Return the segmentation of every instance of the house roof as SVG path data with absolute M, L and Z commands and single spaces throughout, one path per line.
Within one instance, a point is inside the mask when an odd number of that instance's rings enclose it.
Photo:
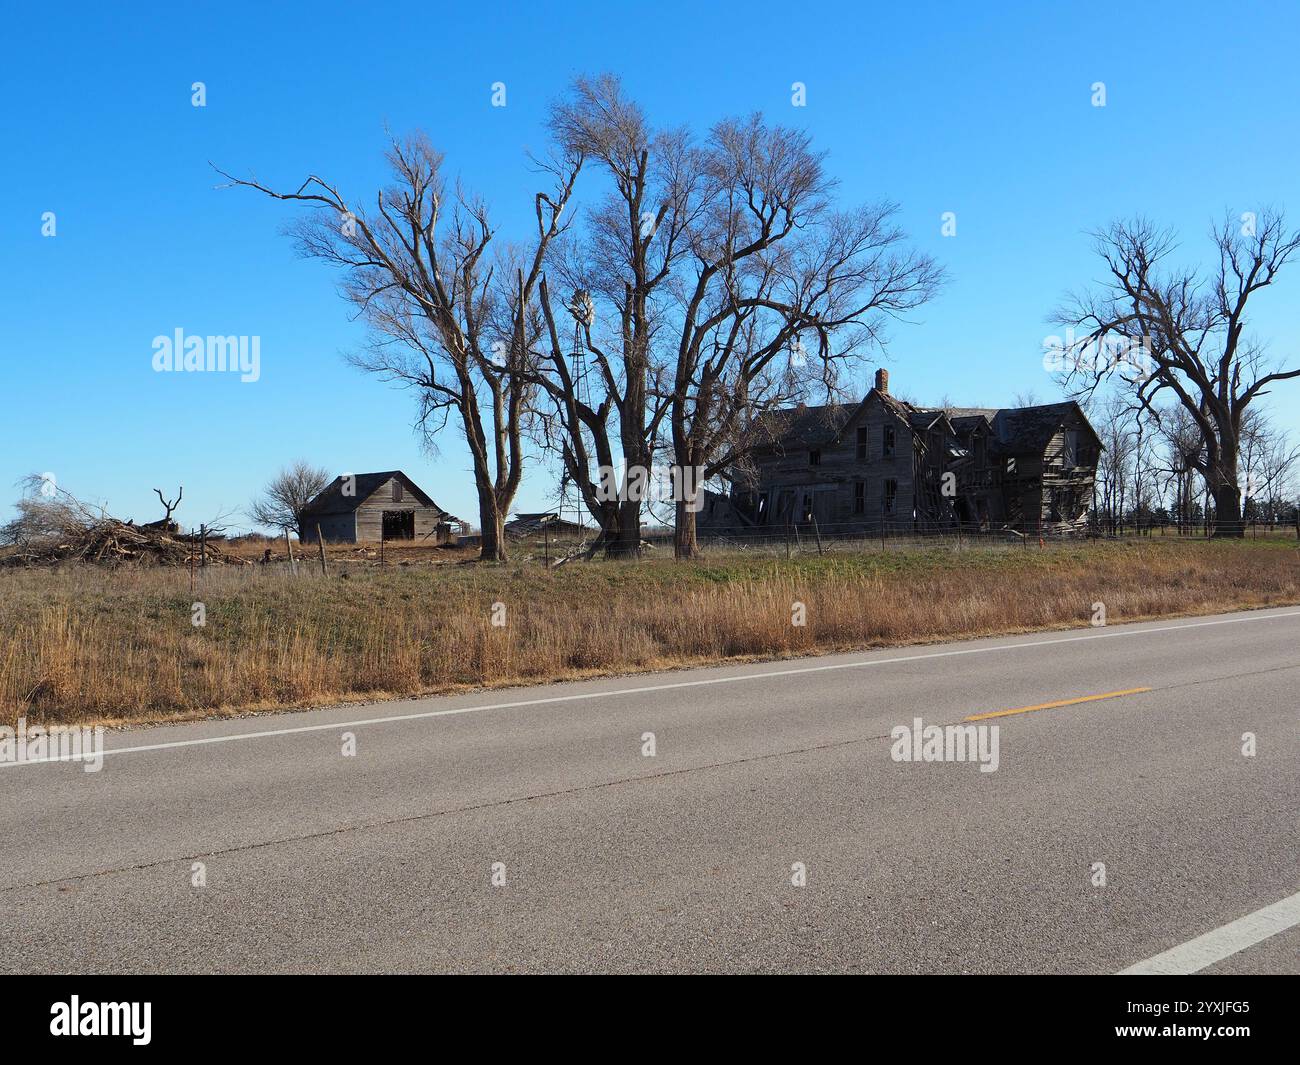
M 1091 426 L 1081 409 L 1072 401 L 1018 408 L 1006 408 L 998 411 L 993 422 L 994 431 L 1003 450 L 1016 450 L 1034 452 L 1041 452 L 1069 414 L 1077 410 L 1083 423 L 1092 432 Z
M 433 508 L 452 521 L 458 520 L 440 507 L 401 470 L 358 474 L 338 477 L 307 504 L 303 511 L 303 515 L 315 515 L 349 513 L 354 511 L 390 479 L 397 478 L 403 482 L 406 490 L 424 505 Z M 350 481 L 355 481 L 355 491 L 347 495 L 343 494 L 343 486 Z
M 760 415 L 760 426 L 767 441 L 774 445 L 801 446 L 833 439 L 856 411 L 859 405 L 835 404 L 814 406 L 800 405 L 796 407 L 772 409 Z
M 821 406 L 802 406 L 765 412 L 763 419 L 771 445 L 791 448 L 814 447 L 835 442 L 874 395 L 894 414 L 914 429 L 929 429 L 944 417 L 959 435 L 972 431 L 982 423 L 990 428 L 1000 449 L 1006 452 L 1024 453 L 1042 450 L 1070 413 L 1077 411 L 1084 426 L 1097 437 L 1085 414 L 1073 401 L 1016 408 L 919 407 L 873 388 L 859 405 L 837 404 Z

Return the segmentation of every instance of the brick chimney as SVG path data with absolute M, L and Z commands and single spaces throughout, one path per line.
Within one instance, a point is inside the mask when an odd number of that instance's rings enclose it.
M 875 377 L 875 390 L 886 395 L 889 393 L 889 375 L 886 369 L 881 368 L 876 370 Z

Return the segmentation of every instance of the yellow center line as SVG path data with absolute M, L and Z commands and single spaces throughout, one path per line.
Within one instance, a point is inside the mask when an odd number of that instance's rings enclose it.
M 1148 692 L 1154 689 L 1147 687 L 1136 688 L 1043 703 L 1035 705 L 968 716 L 963 721 L 970 722 L 1026 713 L 1076 704 Z

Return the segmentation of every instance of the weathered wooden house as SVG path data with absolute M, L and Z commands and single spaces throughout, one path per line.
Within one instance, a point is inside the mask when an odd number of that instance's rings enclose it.
M 318 533 L 327 542 L 368 542 L 410 540 L 423 540 L 441 544 L 451 542 L 463 523 L 438 505 L 402 471 L 381 472 L 339 476 L 307 505 L 299 520 L 299 539 L 304 542 L 316 540 Z
M 878 370 L 874 386 L 859 404 L 799 407 L 769 413 L 762 428 L 767 442 L 756 450 L 743 469 L 732 470 L 730 493 L 709 493 L 698 519 L 701 532 L 813 525 L 829 533 L 892 530 L 940 531 L 952 527 L 1057 532 L 1081 530 L 1086 526 L 1101 443 L 1081 409 L 1072 402 L 1017 408 L 922 408 L 890 396 L 887 371 Z

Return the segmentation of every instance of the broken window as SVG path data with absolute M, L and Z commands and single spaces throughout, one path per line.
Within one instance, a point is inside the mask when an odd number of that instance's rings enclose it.
M 1062 453 L 1062 462 L 1064 467 L 1068 469 L 1074 468 L 1077 464 L 1078 441 L 1079 435 L 1078 430 L 1067 430 L 1064 435 L 1064 443 Z
M 892 458 L 895 453 L 895 429 L 891 426 L 885 426 L 883 429 L 883 436 L 882 457 L 887 458 Z
M 809 464 L 813 466 L 821 465 L 821 453 L 820 449 L 811 449 L 809 452 Z
M 862 515 L 865 511 L 865 482 L 861 481 L 854 482 L 853 509 L 853 513 Z
M 400 479 L 394 478 L 392 485 L 392 501 L 396 503 L 402 502 L 404 497 L 404 486 Z
M 857 460 L 862 461 L 867 460 L 868 454 L 868 428 L 864 426 L 857 429 L 856 452 Z
M 884 479 L 883 488 L 883 504 L 885 513 L 893 513 L 895 509 L 898 485 L 895 479 Z

